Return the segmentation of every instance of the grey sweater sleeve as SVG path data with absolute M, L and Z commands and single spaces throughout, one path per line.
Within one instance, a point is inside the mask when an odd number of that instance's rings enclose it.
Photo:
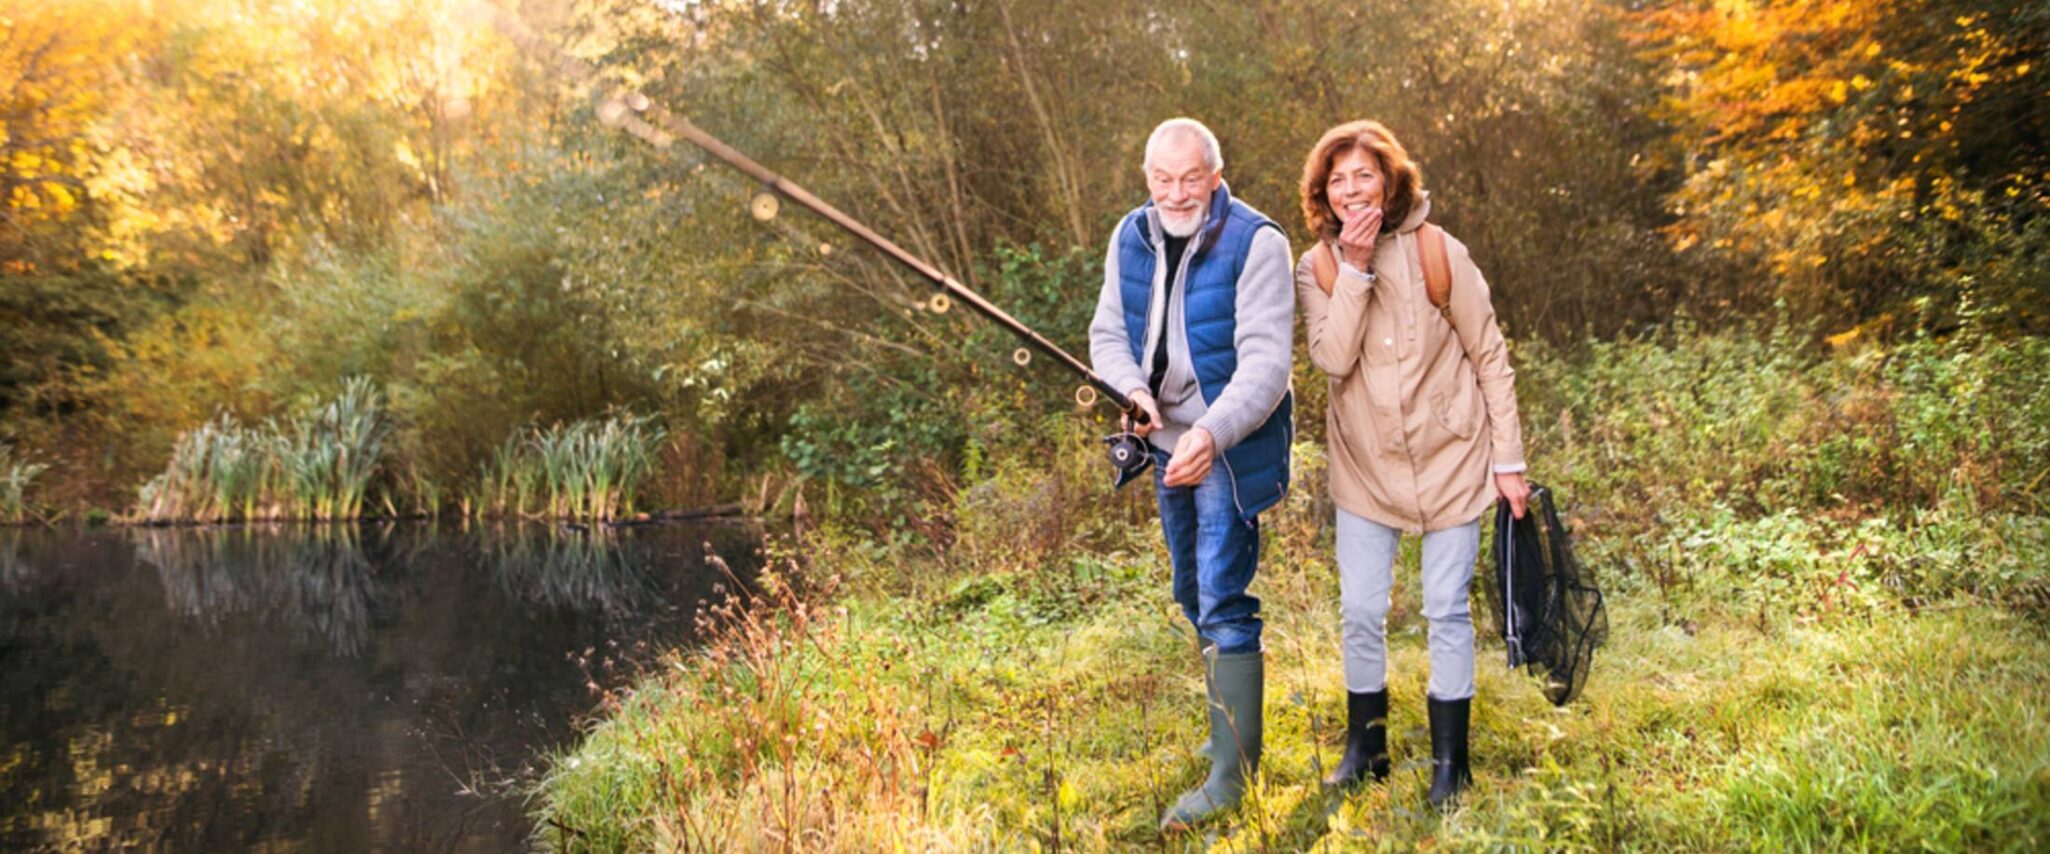
M 1237 285 L 1235 334 L 1236 372 L 1194 426 L 1210 431 L 1220 452 L 1232 447 L 1259 427 L 1274 410 L 1290 385 L 1295 298 L 1290 249 L 1286 236 L 1277 228 L 1262 228 L 1253 239 Z
M 1089 329 L 1090 355 L 1094 371 L 1113 387 L 1126 394 L 1147 388 L 1148 379 L 1132 355 L 1125 323 L 1120 284 L 1116 229 L 1110 239 L 1104 265 L 1104 281 L 1095 315 Z

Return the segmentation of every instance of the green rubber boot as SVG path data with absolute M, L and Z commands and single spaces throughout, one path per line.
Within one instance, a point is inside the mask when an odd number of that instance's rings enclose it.
M 1182 795 L 1162 816 L 1162 830 L 1171 831 L 1183 829 L 1237 806 L 1258 768 L 1262 747 L 1264 692 L 1264 662 L 1262 653 L 1218 654 L 1214 647 L 1206 651 L 1211 771 L 1203 785 Z

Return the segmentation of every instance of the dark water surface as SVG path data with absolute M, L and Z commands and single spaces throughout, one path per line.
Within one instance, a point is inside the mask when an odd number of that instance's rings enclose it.
M 520 797 L 545 751 L 567 745 L 596 699 L 592 684 L 615 687 L 661 649 L 686 641 L 695 608 L 725 577 L 702 558 L 707 541 L 741 575 L 753 571 L 758 535 L 737 527 L 662 527 L 581 533 L 557 526 L 458 528 L 420 524 L 391 526 L 0 531 L 0 850 L 139 848 L 151 851 L 523 851 L 530 829 Z

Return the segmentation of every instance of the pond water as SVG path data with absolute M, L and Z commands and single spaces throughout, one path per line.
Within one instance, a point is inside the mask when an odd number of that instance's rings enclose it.
M 582 532 L 563 526 L 470 527 L 398 525 L 75 530 L 0 528 L 0 850 L 143 848 L 148 850 L 501 851 L 526 849 L 531 830 L 521 799 L 548 751 L 568 746 L 603 689 L 619 686 L 666 648 L 687 642 L 694 612 L 727 578 L 704 558 L 708 547 L 744 578 L 755 566 L 759 533 L 739 526 L 667 526 Z

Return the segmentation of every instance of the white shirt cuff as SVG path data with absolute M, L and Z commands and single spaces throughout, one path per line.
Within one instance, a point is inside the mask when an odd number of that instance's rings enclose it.
M 1499 475 L 1525 472 L 1527 468 L 1526 464 L 1522 462 L 1497 465 L 1493 466 L 1493 473 Z
M 1372 283 L 1374 278 L 1352 266 L 1349 262 L 1341 259 L 1339 262 L 1339 271 L 1342 276 L 1348 276 L 1363 282 Z

